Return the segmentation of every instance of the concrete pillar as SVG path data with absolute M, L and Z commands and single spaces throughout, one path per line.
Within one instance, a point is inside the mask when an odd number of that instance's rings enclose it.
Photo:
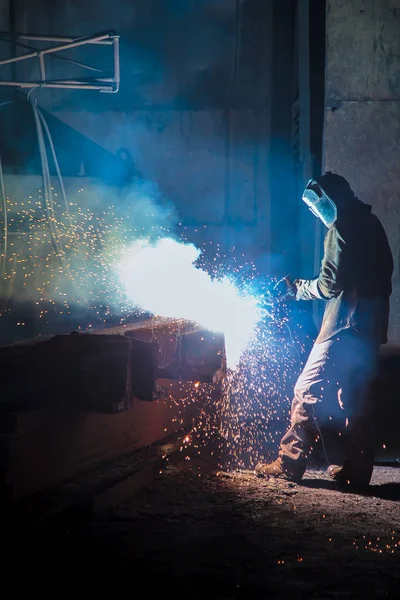
M 324 145 L 324 168 L 341 174 L 349 180 L 357 196 L 363 201 L 372 205 L 373 210 L 381 220 L 387 232 L 395 260 L 394 288 L 391 305 L 390 342 L 400 343 L 400 276 L 399 267 L 400 245 L 400 38 L 400 0 L 327 0 L 326 86 Z

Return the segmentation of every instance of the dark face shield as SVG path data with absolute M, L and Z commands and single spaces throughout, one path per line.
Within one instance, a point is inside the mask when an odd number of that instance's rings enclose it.
M 328 228 L 332 226 L 337 219 L 337 207 L 328 195 L 324 191 L 315 180 L 310 180 L 303 194 L 302 198 L 314 215 L 321 219 L 321 220 Z

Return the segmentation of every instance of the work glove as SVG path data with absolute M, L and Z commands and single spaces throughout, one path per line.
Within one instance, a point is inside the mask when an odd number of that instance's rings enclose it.
M 309 280 L 303 279 L 298 279 L 294 280 L 293 285 L 295 292 L 295 300 L 303 300 L 324 299 L 324 297 L 321 293 L 318 284 L 318 278 Z

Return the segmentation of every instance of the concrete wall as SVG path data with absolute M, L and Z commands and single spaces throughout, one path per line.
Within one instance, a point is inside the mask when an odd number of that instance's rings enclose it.
M 153 111 L 144 110 L 134 113 L 108 112 L 101 114 L 77 111 L 57 111 L 56 116 L 109 151 L 115 152 L 121 147 L 127 148 L 131 154 L 137 169 L 146 180 L 156 182 L 162 194 L 174 203 L 182 220 L 189 225 L 194 224 L 200 227 L 217 228 L 264 227 L 268 216 L 269 185 L 267 164 L 269 159 L 269 114 L 267 110 L 233 110 L 228 112 L 220 110 L 180 111 L 173 110 Z
M 372 205 L 374 211 L 381 220 L 387 232 L 395 260 L 394 289 L 392 299 L 390 334 L 390 342 L 400 343 L 400 171 L 400 4 L 398 0 L 327 0 L 327 40 L 326 99 L 324 145 L 325 169 L 340 173 L 348 179 L 357 195 L 364 201 Z

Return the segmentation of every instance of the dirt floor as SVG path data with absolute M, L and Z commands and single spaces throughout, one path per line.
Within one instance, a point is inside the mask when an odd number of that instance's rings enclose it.
M 20 525 L 13 528 L 12 545 L 16 554 L 9 553 L 10 564 L 24 567 L 18 585 L 26 584 L 30 589 L 43 590 L 55 580 L 58 592 L 71 585 L 76 591 L 106 589 L 111 583 L 113 591 L 146 598 L 202 599 L 287 598 L 292 594 L 299 598 L 400 598 L 400 468 L 376 467 L 371 486 L 363 493 L 341 492 L 320 471 L 308 471 L 301 485 L 277 480 L 258 479 L 250 472 L 228 474 L 214 471 L 205 461 L 184 460 L 161 470 L 149 489 L 140 492 L 124 504 L 94 516 L 63 518 L 42 524 L 33 530 Z

